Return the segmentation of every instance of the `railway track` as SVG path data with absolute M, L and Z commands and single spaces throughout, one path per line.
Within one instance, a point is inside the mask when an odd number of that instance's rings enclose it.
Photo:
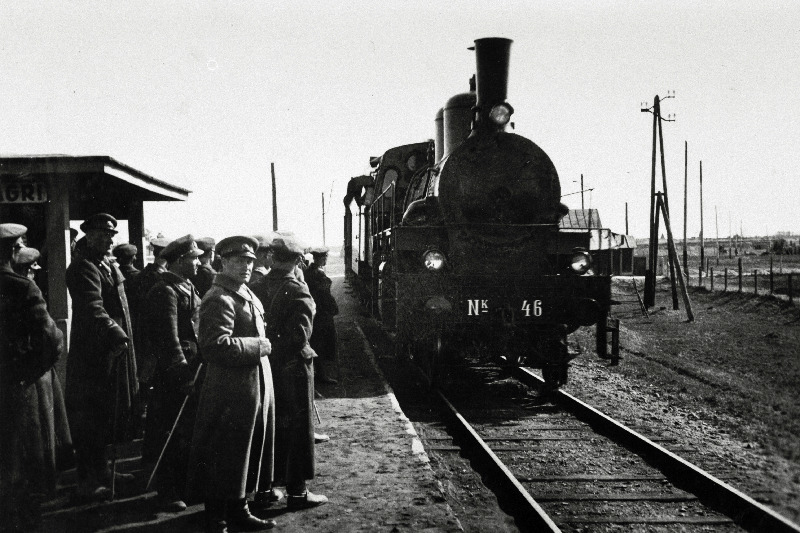
M 735 531 L 800 532 L 800 527 L 717 478 L 690 463 L 652 439 L 648 439 L 567 393 L 559 391 L 546 403 L 495 397 L 475 383 L 447 392 L 437 391 L 434 396 L 447 414 L 447 432 L 428 428 L 423 436 L 429 451 L 440 453 L 465 453 L 496 494 L 503 509 L 514 517 L 519 528 L 526 531 Z M 538 388 L 542 381 L 529 368 L 512 369 L 513 377 L 529 386 Z M 485 367 L 483 374 L 497 372 Z M 453 380 L 464 384 L 460 376 Z

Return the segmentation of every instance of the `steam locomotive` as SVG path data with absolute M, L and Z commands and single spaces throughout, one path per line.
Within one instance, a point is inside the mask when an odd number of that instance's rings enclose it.
M 597 325 L 597 354 L 606 355 L 606 323 L 610 302 L 610 277 L 594 273 L 591 256 L 574 233 L 559 231 L 559 221 L 568 211 L 562 203 L 558 174 L 548 155 L 529 139 L 505 130 L 515 109 L 506 101 L 511 39 L 487 38 L 475 40 L 476 72 L 470 91 L 451 97 L 436 116 L 436 140 L 395 147 L 370 161 L 372 173 L 350 179 L 345 199 L 345 258 L 347 275 L 362 288 L 363 301 L 386 328 L 394 331 L 397 353 L 418 358 L 434 379 L 436 370 L 461 351 L 475 346 L 504 356 L 505 361 L 541 369 L 547 386 L 554 389 L 566 382 L 568 364 L 567 335 L 582 325 Z

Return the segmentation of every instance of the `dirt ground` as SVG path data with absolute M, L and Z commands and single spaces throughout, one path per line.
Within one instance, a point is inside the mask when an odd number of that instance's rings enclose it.
M 684 309 L 673 311 L 667 284 L 659 287 L 656 305 L 645 318 L 637 304 L 623 303 L 616 307 L 614 315 L 621 319 L 621 360 L 619 366 L 611 366 L 594 356 L 594 331 L 590 328 L 581 329 L 570 337 L 571 348 L 581 354 L 573 361 L 570 383 L 564 388 L 650 435 L 667 434 L 675 436 L 684 446 L 697 450 L 690 460 L 794 521 L 800 521 L 800 355 L 800 309 L 776 298 L 693 289 L 690 294 L 695 319 L 688 323 Z M 624 301 L 628 294 L 623 279 L 616 282 L 615 296 Z

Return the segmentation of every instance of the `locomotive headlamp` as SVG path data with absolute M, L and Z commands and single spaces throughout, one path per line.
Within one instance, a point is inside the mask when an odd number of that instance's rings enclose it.
M 591 268 L 592 262 L 590 254 L 585 251 L 575 251 L 572 256 L 570 262 L 570 267 L 573 273 L 580 275 L 584 274 Z
M 425 253 L 423 258 L 425 267 L 428 270 L 433 271 L 437 271 L 441 270 L 444 266 L 446 261 L 444 254 L 436 250 L 430 250 Z
M 494 106 L 491 110 L 489 114 L 492 121 L 496 124 L 500 126 L 505 126 L 509 122 L 512 115 L 514 111 L 511 105 L 507 103 L 502 103 Z

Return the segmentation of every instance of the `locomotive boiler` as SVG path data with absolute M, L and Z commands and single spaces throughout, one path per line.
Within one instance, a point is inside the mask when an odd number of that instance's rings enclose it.
M 567 335 L 582 325 L 596 324 L 598 355 L 606 355 L 605 327 L 610 301 L 610 277 L 593 272 L 591 257 L 572 233 L 559 232 L 559 221 L 568 211 L 560 201 L 561 191 L 557 170 L 547 154 L 531 140 L 507 131 L 514 108 L 506 101 L 511 40 L 498 38 L 475 40 L 476 74 L 470 91 L 450 98 L 436 116 L 436 139 L 397 147 L 372 160 L 373 173 L 351 179 L 345 200 L 345 248 L 349 273 L 363 288 L 364 301 L 385 326 L 394 331 L 398 354 L 407 354 L 422 361 L 431 374 L 464 349 L 475 346 L 506 356 L 504 360 L 542 369 L 547 386 L 554 388 L 566 382 L 568 364 Z

